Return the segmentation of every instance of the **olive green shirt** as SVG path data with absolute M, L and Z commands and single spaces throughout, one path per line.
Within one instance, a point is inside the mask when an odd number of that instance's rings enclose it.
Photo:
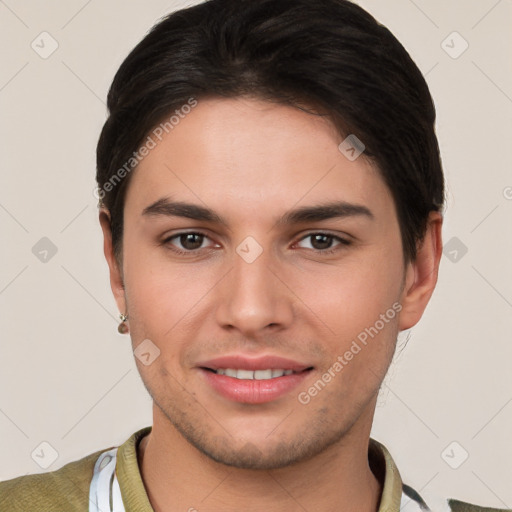
M 69 463 L 57 470 L 44 473 L 23 476 L 0 483 L 0 512 L 89 512 L 89 491 L 95 463 L 101 453 L 112 448 L 111 447 L 93 453 L 79 460 Z M 152 430 L 150 425 L 134 433 L 117 449 L 116 473 L 126 512 L 154 512 L 149 501 L 139 470 L 137 455 L 137 446 L 140 440 Z M 372 470 L 384 485 L 378 512 L 399 512 L 401 500 L 408 496 L 416 501 L 417 510 L 430 510 L 415 491 L 403 484 L 397 468 L 387 449 L 376 440 L 370 438 L 369 451 L 369 460 Z M 503 509 L 484 508 L 456 500 L 446 500 L 446 509 L 455 512 L 507 512 Z

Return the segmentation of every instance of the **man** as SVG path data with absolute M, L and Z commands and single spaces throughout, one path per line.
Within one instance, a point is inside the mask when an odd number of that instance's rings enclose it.
M 128 56 L 117 73 L 108 96 L 109 114 L 97 148 L 99 213 L 112 290 L 121 313 L 120 333 L 130 333 L 140 375 L 153 400 L 153 425 L 135 433 L 121 446 L 101 450 L 51 473 L 23 477 L 0 484 L 0 511 L 107 511 L 146 512 L 264 510 L 348 511 L 491 510 L 455 500 L 426 504 L 418 493 L 404 484 L 388 450 L 370 436 L 377 395 L 392 358 L 398 333 L 417 324 L 435 288 L 442 245 L 443 176 L 434 126 L 435 112 L 428 88 L 419 70 L 393 35 L 359 7 L 345 0 L 213 0 L 173 14 L 161 21 Z

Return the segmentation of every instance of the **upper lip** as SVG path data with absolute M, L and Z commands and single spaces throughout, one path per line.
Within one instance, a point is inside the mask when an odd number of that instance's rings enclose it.
M 273 355 L 269 355 L 254 357 L 250 357 L 246 355 L 238 354 L 233 355 L 228 355 L 204 361 L 198 364 L 199 367 L 206 368 L 213 370 L 222 369 L 239 369 L 256 371 L 257 370 L 275 369 L 292 370 L 295 372 L 300 372 L 313 366 L 293 360 Z

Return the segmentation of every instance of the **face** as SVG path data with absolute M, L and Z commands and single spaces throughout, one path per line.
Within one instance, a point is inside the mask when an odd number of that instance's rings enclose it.
M 352 162 L 337 148 L 342 139 L 327 120 L 293 108 L 251 99 L 204 99 L 151 150 L 134 172 L 125 201 L 122 270 L 123 288 L 115 290 L 120 309 L 127 311 L 134 350 L 141 344 L 154 360 L 147 365 L 136 359 L 142 379 L 161 415 L 192 445 L 216 461 L 239 467 L 276 468 L 320 454 L 363 423 L 369 431 L 377 391 L 390 363 L 399 330 L 405 326 L 403 304 L 414 278 L 414 269 L 404 266 L 400 231 L 393 200 L 377 169 L 361 156 Z

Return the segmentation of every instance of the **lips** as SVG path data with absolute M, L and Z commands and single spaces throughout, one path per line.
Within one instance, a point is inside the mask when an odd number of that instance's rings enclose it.
M 260 404 L 272 401 L 282 397 L 290 392 L 302 382 L 312 370 L 312 366 L 288 359 L 276 356 L 266 356 L 251 358 L 241 355 L 232 355 L 201 362 L 198 367 L 209 386 L 218 394 L 231 401 L 249 404 Z

